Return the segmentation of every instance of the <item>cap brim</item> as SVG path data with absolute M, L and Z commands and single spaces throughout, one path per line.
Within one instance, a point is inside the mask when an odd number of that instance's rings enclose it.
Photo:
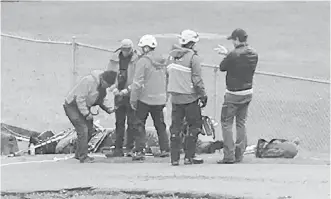
M 228 40 L 232 40 L 234 38 L 232 36 L 228 36 L 227 39 Z
M 121 49 L 132 49 L 132 47 L 130 46 L 121 46 Z

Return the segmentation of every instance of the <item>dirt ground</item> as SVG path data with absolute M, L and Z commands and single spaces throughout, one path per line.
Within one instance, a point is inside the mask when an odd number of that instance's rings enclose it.
M 42 160 L 52 160 L 54 155 L 7 158 L 1 158 L 1 187 L 2 195 L 6 192 L 20 192 L 47 191 L 66 189 L 78 187 L 93 187 L 97 189 L 95 195 L 99 191 L 117 191 L 121 190 L 132 191 L 146 191 L 145 195 L 172 193 L 192 193 L 191 198 L 208 194 L 212 197 L 230 196 L 259 199 L 275 199 L 287 196 L 294 199 L 328 198 L 330 185 L 329 176 L 329 162 L 325 159 L 304 159 L 299 157 L 291 160 L 277 159 L 256 159 L 248 154 L 243 163 L 232 165 L 218 165 L 214 162 L 221 156 L 217 154 L 201 155 L 205 160 L 205 164 L 188 166 L 171 167 L 168 159 L 148 157 L 144 163 L 132 163 L 129 158 L 106 159 L 99 154 L 95 154 L 96 162 L 92 164 L 79 164 L 75 159 L 60 160 L 56 162 L 36 162 Z M 64 155 L 56 155 L 57 158 L 63 158 Z M 77 195 L 76 198 L 84 198 Z

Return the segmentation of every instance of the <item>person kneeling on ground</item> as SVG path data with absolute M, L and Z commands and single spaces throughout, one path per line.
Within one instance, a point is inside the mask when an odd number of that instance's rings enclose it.
M 99 105 L 101 108 L 109 114 L 112 113 L 113 108 L 107 106 L 105 102 L 107 91 L 106 89 L 114 85 L 116 79 L 117 73 L 113 71 L 104 71 L 96 70 L 91 72 L 91 74 L 86 76 L 82 78 L 78 84 L 70 91 L 65 100 L 64 107 L 65 112 L 70 121 L 75 128 L 77 135 L 77 145 L 75 153 L 75 158 L 81 161 L 79 163 L 93 162 L 93 158 L 88 156 L 88 142 L 92 135 L 93 129 L 93 116 L 90 110 L 91 107 Z
M 150 35 L 145 35 L 139 40 L 138 46 L 142 48 L 143 54 L 137 62 L 136 66 L 136 70 L 132 86 L 130 101 L 132 107 L 136 112 L 136 128 L 140 134 L 136 137 L 135 144 L 135 152 L 131 160 L 144 160 L 145 156 L 143 151 L 146 145 L 146 135 L 145 126 L 149 113 L 151 114 L 154 124 L 156 130 L 158 135 L 160 148 L 161 152 L 160 157 L 165 157 L 169 156 L 169 139 L 166 132 L 166 125 L 164 119 L 163 108 L 165 107 L 167 98 L 166 89 L 166 59 L 159 58 L 155 53 L 154 50 L 157 46 L 157 42 L 154 36 Z

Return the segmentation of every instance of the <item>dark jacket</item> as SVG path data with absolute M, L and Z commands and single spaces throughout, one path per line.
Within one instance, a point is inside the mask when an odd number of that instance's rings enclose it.
M 250 46 L 246 44 L 239 45 L 228 54 L 220 64 L 220 70 L 224 72 L 225 71 L 227 72 L 226 77 L 226 82 L 227 90 L 232 91 L 241 91 L 251 89 L 253 85 L 253 78 L 257 64 L 258 60 L 258 55 L 255 50 L 250 47 Z
M 135 51 L 134 51 L 128 67 L 127 70 L 127 74 L 125 88 L 129 90 L 130 92 L 133 81 L 133 79 L 135 72 L 136 65 L 135 67 L 135 65 L 137 61 L 139 56 L 137 52 Z M 114 71 L 120 74 L 120 61 L 119 57 L 120 51 L 118 51 L 114 53 L 110 60 L 108 65 L 107 70 Z M 117 87 L 119 82 L 117 77 L 116 83 Z

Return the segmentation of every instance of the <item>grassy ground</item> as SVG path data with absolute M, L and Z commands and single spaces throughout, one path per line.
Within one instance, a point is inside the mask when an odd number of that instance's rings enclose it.
M 69 192 L 65 194 L 61 193 L 39 193 L 23 194 L 19 194 L 5 195 L 1 197 L 4 199 L 20 199 L 23 197 L 31 199 L 42 199 L 46 198 L 51 199 L 65 198 L 70 199 L 147 199 L 145 198 L 152 199 L 185 199 L 189 198 L 196 199 L 209 199 L 213 198 L 222 199 L 232 199 L 236 198 L 231 196 L 227 197 L 225 196 L 221 198 L 212 196 L 212 197 L 208 196 L 204 197 L 199 196 L 195 197 L 186 197 L 192 194 L 182 194 L 187 196 L 185 197 L 171 196 L 171 194 L 164 195 L 160 194 L 150 195 L 145 195 L 144 192 L 141 194 L 134 194 L 119 192 L 111 192 L 113 191 L 105 192 L 100 192 L 102 193 L 85 191 L 83 192 L 76 192 L 72 191 L 74 192 Z
M 136 42 L 141 35 L 149 33 L 179 33 L 182 29 L 191 28 L 197 31 L 227 35 L 235 28 L 240 27 L 246 29 L 249 35 L 249 42 L 260 54 L 259 70 L 282 73 L 313 78 L 329 79 L 329 24 L 329 2 L 197 2 L 191 3 L 181 2 L 31 2 L 21 2 L 17 3 L 2 3 L 1 12 L 2 32 L 42 39 L 70 40 L 74 34 L 79 41 L 116 49 L 119 39 L 130 37 Z M 1 81 L 2 89 L 1 117 L 4 122 L 39 131 L 51 129 L 57 131 L 70 127 L 62 109 L 62 102 L 70 86 L 70 74 L 72 63 L 71 46 L 35 44 L 2 37 Z M 259 137 L 272 138 L 288 138 L 301 137 L 302 146 L 308 150 L 329 151 L 329 104 L 329 85 L 323 85 L 258 75 L 255 79 L 255 94 L 250 111 L 248 124 L 250 144 L 254 144 Z M 216 88 L 212 76 L 214 71 L 206 69 L 203 75 L 210 99 L 205 113 L 219 118 L 224 88 L 224 75 L 219 73 Z M 87 74 L 91 69 L 104 68 L 111 54 L 83 48 L 78 48 L 77 68 L 80 76 Z M 212 50 L 219 42 L 231 48 L 230 43 L 222 39 L 202 39 L 197 47 L 205 63 L 217 64 L 221 59 Z M 165 54 L 175 39 L 159 39 L 159 52 Z M 109 127 L 114 126 L 114 116 L 109 117 L 103 114 L 99 116 L 104 126 Z

